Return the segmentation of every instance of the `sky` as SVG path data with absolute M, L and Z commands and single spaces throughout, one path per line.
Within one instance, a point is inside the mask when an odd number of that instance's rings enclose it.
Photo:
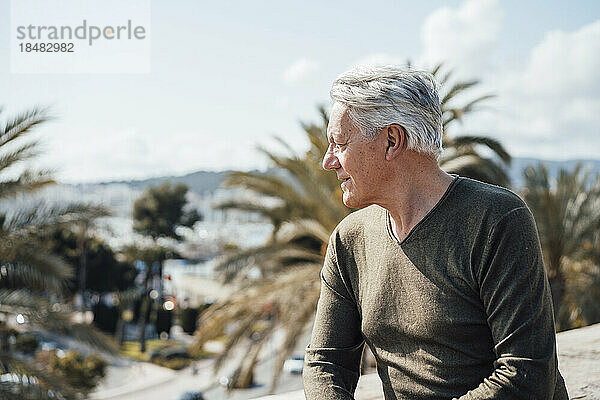
M 479 0 L 410 2 L 397 0 L 343 1 L 239 1 L 217 2 L 193 1 L 151 1 L 150 72 L 134 74 L 11 74 L 9 51 L 10 25 L 10 0 L 0 0 L 0 104 L 4 107 L 0 120 L 35 106 L 48 106 L 54 119 L 39 126 L 34 135 L 42 141 L 44 152 L 32 165 L 55 169 L 59 181 L 72 183 L 144 178 L 165 175 L 178 175 L 199 170 L 212 170 L 265 168 L 269 163 L 256 148 L 260 146 L 285 152 L 273 138 L 278 135 L 300 153 L 308 147 L 300 122 L 319 122 L 318 105 L 330 106 L 329 89 L 336 76 L 359 63 L 412 63 L 416 68 L 429 69 L 441 61 L 456 79 L 481 80 L 471 94 L 495 94 L 482 108 L 451 128 L 449 135 L 485 135 L 498 139 L 513 156 L 559 160 L 570 159 L 600 159 L 600 2 L 596 0 L 566 1 Z

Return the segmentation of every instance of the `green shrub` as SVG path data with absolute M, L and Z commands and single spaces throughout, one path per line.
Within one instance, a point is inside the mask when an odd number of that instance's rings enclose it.
M 79 352 L 70 350 L 61 358 L 54 349 L 53 351 L 40 351 L 36 355 L 37 360 L 46 365 L 52 372 L 65 378 L 69 385 L 73 387 L 87 392 L 92 390 L 105 375 L 107 364 L 103 359 L 94 354 L 89 355 L 85 357 Z

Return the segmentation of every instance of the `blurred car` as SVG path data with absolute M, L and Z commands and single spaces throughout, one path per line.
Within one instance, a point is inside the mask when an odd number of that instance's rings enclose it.
M 201 392 L 195 391 L 190 391 L 183 393 L 179 398 L 179 400 L 204 400 L 204 398 Z
M 303 370 L 304 358 L 304 356 L 296 356 L 286 360 L 283 367 L 284 371 L 294 374 L 301 374 Z
M 181 358 L 190 359 L 191 357 L 188 351 L 185 347 L 181 346 L 172 346 L 154 350 L 150 355 L 150 361 L 158 357 L 163 357 L 169 360 L 176 358 Z

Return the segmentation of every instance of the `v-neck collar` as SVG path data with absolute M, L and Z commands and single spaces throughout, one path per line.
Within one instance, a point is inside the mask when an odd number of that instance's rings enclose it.
M 406 237 L 401 241 L 394 235 L 391 224 L 391 217 L 389 211 L 385 208 L 386 218 L 386 229 L 391 239 L 395 242 L 401 246 L 407 242 L 407 240 L 413 236 L 413 233 L 419 229 L 436 211 L 445 201 L 453 189 L 461 179 L 461 177 L 455 174 L 451 174 L 454 178 L 440 199 L 418 223 L 414 226 Z

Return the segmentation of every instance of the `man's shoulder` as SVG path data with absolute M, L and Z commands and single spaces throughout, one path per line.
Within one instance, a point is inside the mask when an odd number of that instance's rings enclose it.
M 500 217 L 513 210 L 527 207 L 525 203 L 517 194 L 506 188 L 478 181 L 470 178 L 460 177 L 457 186 L 454 191 L 454 199 L 455 207 L 462 209 L 471 214 L 484 213 L 491 216 Z
M 385 210 L 381 207 L 376 205 L 372 205 L 353 212 L 346 216 L 337 226 L 334 231 L 334 235 L 338 235 L 344 238 L 355 238 L 363 236 L 367 231 L 380 224 L 385 222 Z

